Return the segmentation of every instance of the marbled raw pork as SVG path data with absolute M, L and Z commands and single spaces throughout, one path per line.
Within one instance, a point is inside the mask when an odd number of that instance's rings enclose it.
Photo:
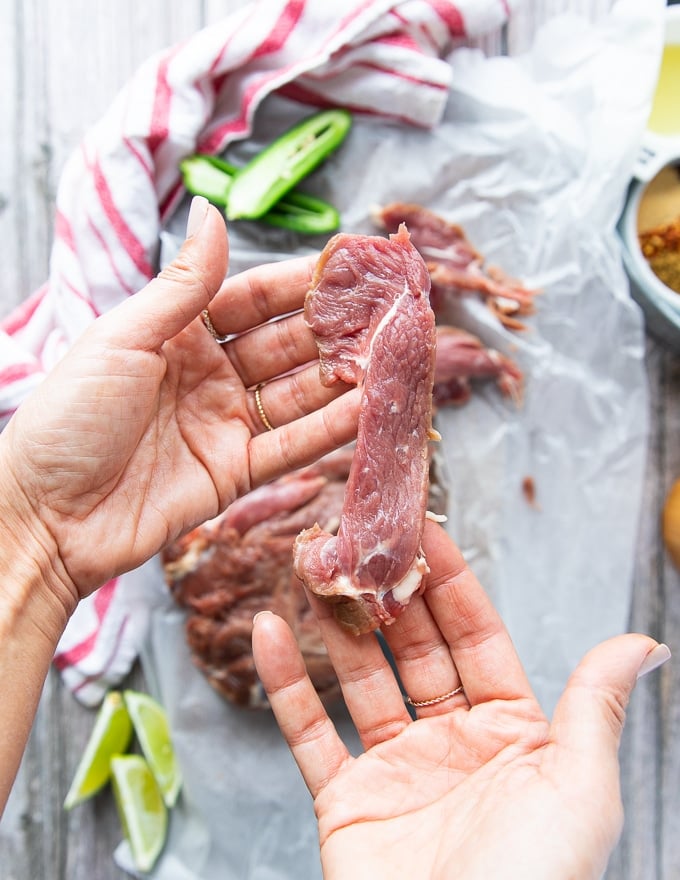
M 436 341 L 435 318 L 429 303 L 430 280 L 426 265 L 411 242 L 405 225 L 387 239 L 382 237 L 340 234 L 331 239 L 319 259 L 305 305 L 305 317 L 318 342 L 322 382 L 329 384 L 339 380 L 361 386 L 363 394 L 355 453 L 347 483 L 340 525 L 335 535 L 318 525 L 301 533 L 296 542 L 294 562 L 296 572 L 310 590 L 333 604 L 338 622 L 358 635 L 393 621 L 420 588 L 428 568 L 420 544 L 427 507 L 429 458 L 428 443 L 435 435 L 432 430 L 432 399 Z

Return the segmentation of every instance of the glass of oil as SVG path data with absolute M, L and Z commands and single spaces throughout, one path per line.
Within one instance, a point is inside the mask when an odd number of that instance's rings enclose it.
M 680 32 L 677 42 L 665 42 L 660 68 L 658 81 L 647 126 L 649 130 L 659 135 L 680 135 Z
M 634 171 L 634 177 L 642 181 L 650 181 L 664 165 L 680 156 L 680 5 L 668 5 L 664 12 L 664 44 L 655 91 L 641 150 Z

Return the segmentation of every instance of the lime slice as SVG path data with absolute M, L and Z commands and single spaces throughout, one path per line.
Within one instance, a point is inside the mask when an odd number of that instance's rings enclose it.
M 121 693 L 117 691 L 111 691 L 106 694 L 95 719 L 94 725 L 64 802 L 64 808 L 70 809 L 99 791 L 110 779 L 110 760 L 113 755 L 126 751 L 131 739 L 133 729 L 130 717 Z
M 141 755 L 133 754 L 113 756 L 111 760 L 112 783 L 117 807 L 124 834 L 129 844 L 136 867 L 143 872 L 148 872 L 153 868 L 166 841 L 168 818 L 167 810 L 160 790 L 146 760 Z
M 167 717 L 162 707 L 149 695 L 141 692 L 126 690 L 123 695 L 140 747 L 157 782 L 167 807 L 173 807 L 177 799 L 182 783 L 181 773 L 173 747 Z

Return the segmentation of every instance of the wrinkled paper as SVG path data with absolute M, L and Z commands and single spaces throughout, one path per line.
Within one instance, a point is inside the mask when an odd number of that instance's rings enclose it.
M 504 330 L 477 298 L 462 298 L 451 312 L 454 321 L 516 360 L 527 375 L 525 401 L 519 409 L 490 384 L 480 386 L 467 405 L 437 415 L 451 492 L 448 528 L 505 619 L 541 704 L 550 714 L 570 672 L 589 647 L 627 629 L 648 428 L 648 410 L 642 314 L 630 297 L 614 231 L 649 110 L 662 40 L 662 9 L 624 0 L 596 27 L 573 15 L 549 21 L 524 57 L 486 59 L 478 50 L 458 49 L 451 56 L 454 84 L 443 123 L 430 132 L 358 117 L 347 142 L 306 184 L 308 190 L 337 204 L 346 231 L 372 233 L 371 207 L 395 200 L 419 202 L 463 225 L 473 244 L 493 263 L 543 291 L 524 334 Z M 215 693 L 192 664 L 184 638 L 183 615 L 169 597 L 156 559 L 137 572 L 152 609 L 150 634 L 142 661 L 151 687 L 168 711 L 186 784 L 172 816 L 168 845 L 152 876 L 166 880 L 286 880 L 320 877 L 316 826 L 310 797 L 270 713 L 235 709 Z M 325 243 L 257 225 L 231 225 L 231 273 L 264 262 L 319 250 Z M 239 164 L 309 109 L 272 96 L 260 109 L 254 138 L 229 149 L 228 158 Z M 180 212 L 163 237 L 166 260 L 181 240 L 186 213 Z M 361 750 L 346 710 L 339 708 L 335 718 L 351 751 Z M 525 476 L 535 481 L 536 505 L 530 506 L 521 489 Z M 125 844 L 115 854 L 120 866 L 131 868 Z

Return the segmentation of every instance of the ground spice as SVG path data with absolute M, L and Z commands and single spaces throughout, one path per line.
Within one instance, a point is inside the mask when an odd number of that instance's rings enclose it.
M 639 238 L 641 249 L 655 275 L 667 286 L 676 292 L 680 294 L 680 215 L 674 220 L 667 224 L 659 226 L 639 234 Z
M 652 270 L 662 283 L 680 295 L 680 165 L 674 162 L 667 165 L 656 175 L 646 188 L 641 199 L 637 221 L 637 230 L 641 249 Z

